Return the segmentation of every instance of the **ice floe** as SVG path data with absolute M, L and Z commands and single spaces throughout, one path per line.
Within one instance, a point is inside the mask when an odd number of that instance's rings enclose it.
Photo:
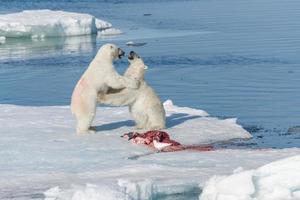
M 251 200 L 295 200 L 300 199 L 300 156 L 298 155 L 267 164 L 255 170 L 248 170 L 244 171 L 238 170 L 238 172 L 228 176 L 214 176 L 206 183 L 202 194 L 199 199 L 202 200 Z
M 130 46 L 137 47 L 146 45 L 148 43 L 144 42 L 139 42 L 129 41 L 125 43 L 127 44 L 125 45 Z
M 87 14 L 71 12 L 60 11 L 46 10 L 26 10 L 21 12 L 8 14 L 4 14 L 0 15 L 0 36 L 5 37 L 30 37 L 34 39 L 55 36 L 74 36 L 83 35 L 96 34 L 98 30 L 103 31 L 112 27 L 112 25 L 108 22 L 98 19 L 91 15 Z M 109 34 L 109 32 L 107 31 L 104 33 Z
M 69 106 L 50 106 L 38 107 L 7 105 L 0 105 L 0 125 L 1 129 L 0 146 L 0 199 L 12 199 L 16 196 L 21 199 L 35 198 L 40 197 L 48 200 L 57 199 L 101 199 L 99 195 L 108 200 L 113 199 L 153 199 L 163 197 L 167 195 L 194 194 L 198 197 L 205 182 L 215 174 L 228 174 L 241 165 L 245 170 L 258 167 L 274 160 L 299 154 L 299 149 L 269 150 L 229 150 L 223 149 L 207 152 L 184 151 L 168 153 L 157 153 L 148 148 L 127 141 L 119 137 L 124 133 L 132 131 L 134 124 L 126 107 L 98 107 L 94 124 L 97 130 L 96 134 L 81 136 L 75 134 L 75 120 L 71 114 Z M 223 120 L 211 117 L 204 111 L 176 106 L 170 100 L 164 104 L 167 112 L 167 131 L 172 138 L 176 137 L 182 144 L 199 144 L 227 140 L 235 138 L 249 138 L 250 134 L 233 120 Z

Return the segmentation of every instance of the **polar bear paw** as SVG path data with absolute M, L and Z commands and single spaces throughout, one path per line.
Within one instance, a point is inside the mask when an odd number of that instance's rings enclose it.
M 139 130 L 144 129 L 146 127 L 143 125 L 136 125 L 134 128 L 134 129 Z
M 128 79 L 130 80 L 127 85 L 128 88 L 134 89 L 138 89 L 140 87 L 141 83 L 141 81 L 137 79 L 133 78 Z
M 89 130 L 91 131 L 95 131 L 96 133 L 96 127 L 94 126 L 90 126 Z
M 93 126 L 92 126 L 87 130 L 77 130 L 77 134 L 80 135 L 91 134 L 95 134 L 96 132 L 96 128 Z

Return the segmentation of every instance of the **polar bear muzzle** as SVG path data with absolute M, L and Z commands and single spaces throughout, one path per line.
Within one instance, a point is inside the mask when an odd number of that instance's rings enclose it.
M 125 53 L 122 49 L 118 48 L 118 57 L 120 60 L 122 56 L 125 56 Z
M 137 53 L 133 52 L 135 51 L 130 51 L 129 56 L 128 54 L 128 59 L 131 60 L 135 59 L 136 58 L 140 58 Z

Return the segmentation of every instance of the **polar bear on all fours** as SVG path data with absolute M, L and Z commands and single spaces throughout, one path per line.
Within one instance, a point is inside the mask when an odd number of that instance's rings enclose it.
M 129 77 L 140 80 L 141 86 L 137 89 L 132 89 L 128 88 L 116 90 L 117 89 L 109 89 L 106 95 L 102 95 L 104 93 L 98 94 L 98 99 L 99 103 L 117 106 L 122 106 L 129 105 L 129 110 L 136 123 L 136 129 L 153 130 L 157 130 L 164 129 L 166 121 L 165 115 L 165 111 L 162 103 L 159 98 L 155 92 L 144 80 L 144 75 L 147 68 L 142 59 L 135 52 L 131 51 L 128 58 L 130 64 L 124 75 L 124 76 Z
M 97 100 L 97 95 L 107 93 L 108 88 L 135 88 L 135 89 L 139 87 L 139 81 L 136 80 L 129 77 L 121 76 L 117 73 L 113 65 L 113 60 L 120 58 L 126 53 L 119 48 L 113 44 L 105 44 L 100 48 L 95 57 L 92 61 L 89 66 L 81 77 L 74 89 L 72 96 L 71 103 L 71 111 L 75 116 L 77 120 L 77 134 L 87 133 L 91 133 L 95 132 L 95 128 L 91 127 L 91 124 L 94 118 L 96 112 Z

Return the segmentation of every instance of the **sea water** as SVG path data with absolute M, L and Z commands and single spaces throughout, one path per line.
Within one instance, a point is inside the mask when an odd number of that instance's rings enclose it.
M 127 1 L 123 0 L 107 1 L 46 0 L 14 1 L 2 0 L 0 4 L 0 14 L 8 13 L 31 9 L 49 9 L 88 13 L 112 23 L 114 27 L 121 29 L 125 34 L 112 37 L 88 36 L 57 38 L 45 38 L 37 41 L 27 38 L 7 38 L 6 42 L 0 45 L 0 103 L 30 106 L 69 105 L 72 91 L 76 83 L 102 44 L 109 42 L 115 43 L 128 52 L 132 49 L 142 56 L 149 68 L 146 74 L 146 79 L 163 100 L 172 99 L 176 105 L 198 108 L 205 110 L 214 116 L 226 118 L 234 117 L 255 137 L 248 141 L 236 141 L 223 147 L 229 148 L 242 147 L 258 148 L 267 147 L 271 148 L 300 147 L 300 135 L 299 131 L 300 117 L 300 2 L 296 0 L 267 0 L 239 1 L 235 0 L 163 1 Z M 118 71 L 122 73 L 128 65 L 126 57 L 115 63 Z M 126 47 L 127 41 L 141 42 L 147 44 L 139 47 Z

